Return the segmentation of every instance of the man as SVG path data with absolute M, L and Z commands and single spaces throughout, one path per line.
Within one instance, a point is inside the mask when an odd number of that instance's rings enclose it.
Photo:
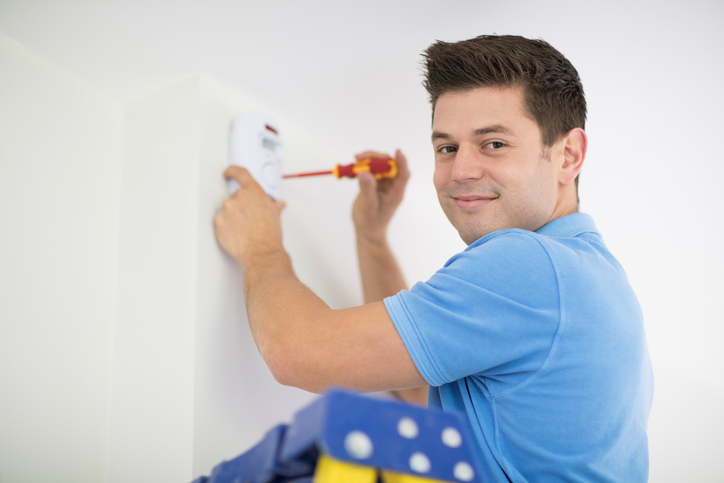
M 245 293 L 251 329 L 260 351 L 279 382 L 317 392 L 336 384 L 369 391 L 409 389 L 429 385 L 429 405 L 464 414 L 477 441 L 484 481 L 647 481 L 648 474 L 647 422 L 652 396 L 652 377 L 639 305 L 622 268 L 607 249 L 590 216 L 578 212 L 577 181 L 587 150 L 585 99 L 577 72 L 564 56 L 544 42 L 509 36 L 484 36 L 453 44 L 437 42 L 426 51 L 427 87 L 433 106 L 432 142 L 435 154 L 434 182 L 441 207 L 469 248 L 451 258 L 428 282 L 416 284 L 409 292 L 386 241 L 386 227 L 401 200 L 409 173 L 404 155 L 397 151 L 401 176 L 377 183 L 371 176 L 360 176 L 360 194 L 352 207 L 366 305 L 333 311 L 296 279 L 282 244 L 279 216 L 283 203 L 271 201 L 243 168 L 229 168 L 225 174 L 238 180 L 243 188 L 226 201 L 216 220 L 218 242 L 244 266 Z

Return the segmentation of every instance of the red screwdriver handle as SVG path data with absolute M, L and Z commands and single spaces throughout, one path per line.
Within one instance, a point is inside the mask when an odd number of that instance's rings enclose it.
M 395 159 L 383 158 L 367 158 L 348 165 L 336 165 L 332 173 L 338 178 L 344 177 L 355 178 L 360 171 L 370 171 L 378 180 L 384 178 L 394 178 L 398 173 L 398 167 Z

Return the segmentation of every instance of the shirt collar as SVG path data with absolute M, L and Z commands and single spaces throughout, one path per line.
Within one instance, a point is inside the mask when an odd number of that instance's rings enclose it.
M 581 234 L 585 232 L 592 232 L 600 236 L 600 234 L 591 216 L 587 214 L 577 212 L 555 219 L 538 229 L 536 233 L 546 236 L 553 237 L 573 237 Z

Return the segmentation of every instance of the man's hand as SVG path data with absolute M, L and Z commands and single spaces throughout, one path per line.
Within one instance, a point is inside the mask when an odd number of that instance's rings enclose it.
M 230 166 L 224 173 L 224 177 L 228 179 L 233 178 L 240 184 L 241 188 L 225 201 L 215 220 L 215 231 L 218 242 L 226 252 L 240 262 L 244 267 L 253 256 L 283 250 L 280 214 L 286 204 L 282 201 L 273 201 L 246 169 L 238 166 Z
M 396 210 L 403 198 L 405 188 L 410 175 L 406 159 L 401 151 L 397 150 L 395 156 L 398 166 L 399 174 L 394 178 L 384 178 L 377 181 L 370 172 L 362 172 L 357 175 L 359 182 L 360 192 L 353 205 L 352 216 L 358 236 L 374 242 L 380 242 L 385 239 L 386 229 Z M 371 151 L 355 155 L 357 161 L 370 157 L 390 159 L 389 155 Z

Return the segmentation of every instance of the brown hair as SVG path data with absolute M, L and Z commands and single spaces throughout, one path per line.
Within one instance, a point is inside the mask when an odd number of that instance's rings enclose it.
M 440 95 L 448 92 L 472 89 L 478 87 L 522 87 L 524 92 L 524 105 L 530 115 L 537 123 L 541 131 L 543 147 L 550 147 L 565 134 L 575 127 L 585 128 L 586 104 L 582 85 L 576 69 L 562 54 L 545 41 L 528 39 L 518 36 L 483 35 L 475 38 L 454 43 L 439 41 L 433 44 L 424 52 L 426 77 L 423 83 L 429 94 L 433 110 Z

